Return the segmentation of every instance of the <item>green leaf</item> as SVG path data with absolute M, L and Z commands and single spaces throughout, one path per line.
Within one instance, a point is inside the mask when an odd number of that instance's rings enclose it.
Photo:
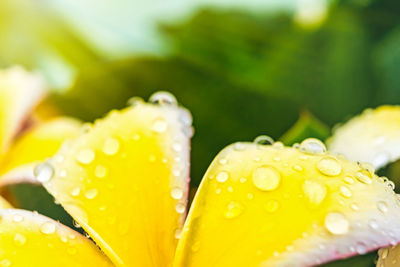
M 283 143 L 290 146 L 295 143 L 299 143 L 303 140 L 310 137 L 317 138 L 321 140 L 324 140 L 330 136 L 330 129 L 310 113 L 306 111 L 301 112 L 298 120 L 280 139 Z
M 350 267 L 348 266 L 355 267 L 375 267 L 376 265 L 375 261 L 377 257 L 377 253 L 376 252 L 372 252 L 367 254 L 354 256 L 346 259 L 340 260 L 325 264 L 321 265 L 321 267 Z

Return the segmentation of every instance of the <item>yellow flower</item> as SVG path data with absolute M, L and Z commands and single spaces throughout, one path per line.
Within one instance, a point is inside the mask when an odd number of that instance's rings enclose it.
M 309 266 L 365 253 L 400 242 L 400 204 L 391 182 L 376 175 L 371 164 L 359 164 L 327 151 L 323 143 L 315 139 L 306 139 L 301 144 L 290 147 L 263 137 L 254 142 L 235 143 L 222 150 L 211 164 L 202 181 L 186 219 L 189 176 L 189 156 L 192 121 L 190 113 L 178 105 L 174 97 L 162 91 L 152 96 L 149 103 L 137 100 L 123 110 L 110 112 L 106 117 L 85 125 L 71 118 L 56 118 L 36 123 L 17 137 L 19 126 L 38 100 L 31 96 L 30 101 L 9 105 L 0 112 L 0 121 L 5 128 L 12 122 L 14 126 L 1 132 L 2 150 L 0 186 L 20 182 L 41 183 L 88 234 L 92 240 L 51 219 L 36 213 L 12 208 L 5 200 L 0 201 L 0 266 L 208 266 Z M 18 68 L 20 83 L 3 83 L 16 69 L 0 75 L 0 90 L 4 90 L 3 103 L 11 103 L 8 98 L 17 86 L 28 86 L 31 75 Z M 41 86 L 17 91 L 36 95 L 44 91 Z M 340 147 L 340 136 L 334 136 L 336 147 Z M 379 253 L 382 259 L 388 253 L 383 250 Z M 24 106 L 24 114 L 14 114 Z M 27 99 L 16 93 L 20 101 Z

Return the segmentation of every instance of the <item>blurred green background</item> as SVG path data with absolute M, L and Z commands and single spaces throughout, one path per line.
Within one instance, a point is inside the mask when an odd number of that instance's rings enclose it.
M 18 64 L 40 71 L 48 80 L 52 88 L 51 100 L 66 114 L 90 121 L 102 116 L 111 109 L 124 107 L 131 96 L 147 97 L 157 90 L 166 90 L 175 94 L 181 104 L 190 109 L 194 117 L 195 134 L 192 144 L 192 188 L 196 187 L 209 164 L 218 151 L 234 141 L 253 140 L 257 135 L 265 134 L 290 144 L 311 136 L 323 139 L 329 136 L 332 127 L 359 113 L 365 108 L 385 104 L 399 104 L 400 97 L 400 2 L 396 0 L 348 0 L 344 1 L 302 0 L 243 0 L 239 1 L 215 0 L 182 1 L 176 0 L 128 1 L 86 0 L 0 0 L 0 68 Z M 43 206 L 42 203 L 32 204 L 29 190 L 24 187 L 15 190 L 24 193 L 20 200 L 33 209 Z M 51 214 L 47 208 L 41 212 Z

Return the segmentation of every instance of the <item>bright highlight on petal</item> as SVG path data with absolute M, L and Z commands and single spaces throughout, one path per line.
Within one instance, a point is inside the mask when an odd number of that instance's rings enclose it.
M 336 129 L 333 136 L 328 141 L 328 145 L 330 152 L 337 153 L 345 155 L 349 160 L 367 162 L 372 163 L 376 169 L 384 166 L 388 163 L 397 160 L 400 156 L 400 106 L 381 106 L 374 110 L 366 110 L 360 115 L 352 119 L 348 122 Z
M 1 231 L 0 242 L 0 266 L 39 266 L 43 267 L 48 266 L 113 266 L 105 255 L 90 240 L 69 228 L 44 216 L 28 211 L 13 209 L 0 210 L 0 227 Z
M 206 173 L 191 208 L 176 252 L 175 267 L 192 266 L 311 266 L 357 254 L 363 254 L 381 247 L 400 241 L 400 204 L 388 181 L 378 177 L 368 169 L 369 165 L 357 165 L 340 156 L 336 157 L 325 152 L 323 144 L 312 139 L 304 142 L 298 147 L 284 147 L 278 142 L 269 146 L 252 143 L 238 143 L 225 148 L 215 159 Z
M 111 259 L 118 265 L 131 266 L 168 266 L 172 263 L 177 241 L 176 234 L 180 232 L 183 221 L 187 199 L 187 192 L 189 168 L 189 146 L 191 118 L 188 112 L 172 103 L 149 104 L 136 101 L 133 106 L 121 111 L 113 111 L 104 119 L 97 121 L 92 127 L 88 127 L 87 132 L 65 146 L 48 162 L 38 166 L 38 177 L 43 181 L 46 188 L 88 233 Z
M 20 137 L 15 142 L 5 156 L 0 164 L 1 168 L 0 186 L 24 182 L 33 183 L 37 183 L 33 171 L 38 162 L 40 162 L 54 155 L 60 148 L 63 142 L 66 140 L 77 137 L 82 131 L 82 124 L 77 120 L 65 117 L 61 117 L 37 125 L 30 129 Z
M 6 151 L 10 143 L 17 133 L 21 128 L 24 121 L 27 117 L 29 113 L 35 106 L 43 96 L 45 92 L 45 87 L 44 82 L 39 75 L 29 73 L 20 67 L 15 67 L 8 69 L 0 70 L 0 155 Z

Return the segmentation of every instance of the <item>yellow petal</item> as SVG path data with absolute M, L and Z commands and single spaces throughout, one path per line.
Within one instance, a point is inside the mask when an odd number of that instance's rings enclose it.
M 0 196 L 0 209 L 7 209 L 12 208 L 12 206 L 7 200 Z
M 43 96 L 45 89 L 44 83 L 40 76 L 27 72 L 20 67 L 14 67 L 9 69 L 0 70 L 0 154 L 3 154 L 7 149 L 10 143 L 20 129 L 24 121 L 30 112 Z
M 1 232 L 0 241 L 0 266 L 14 266 L 18 267 L 33 266 L 39 266 L 43 267 L 48 266 L 113 266 L 104 255 L 91 241 L 73 230 L 44 216 L 29 211 L 13 209 L 0 210 L 0 226 Z
M 399 241 L 400 208 L 395 192 L 382 179 L 360 166 L 341 157 L 335 157 L 326 153 L 322 143 L 311 139 L 303 142 L 300 148 L 283 147 L 281 143 L 270 145 L 260 145 L 252 143 L 237 143 L 226 148 L 218 155 L 209 168 L 204 177 L 190 210 L 176 254 L 174 267 L 205 266 L 310 266 L 359 253 L 363 253 Z
M 374 110 L 366 110 L 360 115 L 352 119 L 348 122 L 336 129 L 333 136 L 328 141 L 328 147 L 331 152 L 344 155 L 349 159 L 355 161 L 369 162 L 377 168 L 383 167 L 388 163 L 397 160 L 400 156 L 400 106 L 381 106 Z
M 65 140 L 77 137 L 82 131 L 82 124 L 78 121 L 74 119 L 65 117 L 55 119 L 41 123 L 30 129 L 20 137 L 16 141 L 5 156 L 0 165 L 1 169 L 0 186 L 22 182 L 27 182 L 34 183 L 38 181 L 34 178 L 33 169 L 36 164 L 55 154 Z
M 121 111 L 112 111 L 105 119 L 97 121 L 88 132 L 62 148 L 50 162 L 38 166 L 43 172 L 42 179 L 46 188 L 63 206 L 117 265 L 136 266 L 169 266 L 172 262 L 176 245 L 175 231 L 179 231 L 185 213 L 188 179 L 189 151 L 189 139 L 187 132 L 190 122 L 188 112 L 174 105 L 161 105 L 137 103 L 133 106 Z M 65 170 L 67 179 L 60 174 Z M 54 172 L 54 177 L 48 175 Z

